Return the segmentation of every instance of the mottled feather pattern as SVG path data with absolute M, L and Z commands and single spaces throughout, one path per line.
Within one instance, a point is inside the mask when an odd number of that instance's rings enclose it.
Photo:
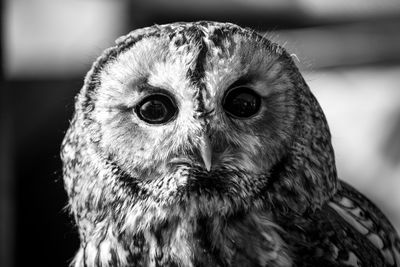
M 285 236 L 287 242 L 293 245 L 293 251 L 297 251 L 302 263 L 303 261 L 308 263 L 300 266 L 399 266 L 399 239 L 393 227 L 381 212 L 366 198 L 349 185 L 342 181 L 336 195 L 319 210 L 311 213 L 307 213 L 307 216 L 297 217 L 293 222 L 292 219 L 284 216 L 278 219 L 279 223 L 286 231 Z
M 115 46 L 106 50 L 93 65 L 76 100 L 74 117 L 62 145 L 65 187 L 69 197 L 69 207 L 75 219 L 82 243 L 71 265 L 78 266 L 399 266 L 399 239 L 394 229 L 377 208 L 354 189 L 338 180 L 329 128 L 321 108 L 288 53 L 281 47 L 250 29 L 245 29 L 233 24 L 201 21 L 190 23 L 183 22 L 138 29 L 118 39 Z M 134 111 L 139 102 L 151 94 L 167 94 L 177 106 L 178 113 L 171 122 L 155 125 L 142 121 Z M 261 99 L 260 110 L 253 116 L 242 120 L 228 116 L 221 103 L 230 88 L 250 87 Z M 202 159 L 202 147 L 206 139 L 212 154 L 212 166 L 207 170 Z

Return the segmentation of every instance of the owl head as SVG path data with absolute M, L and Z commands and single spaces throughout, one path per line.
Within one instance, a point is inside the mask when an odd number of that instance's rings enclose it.
M 323 112 L 288 53 L 281 47 L 255 32 L 229 23 L 205 22 L 158 25 L 134 31 L 118 39 L 115 46 L 106 50 L 93 65 L 76 100 L 75 115 L 64 141 L 62 152 L 65 186 L 68 192 L 72 209 L 78 221 L 92 221 L 101 222 L 110 217 L 117 218 L 121 221 L 149 218 L 188 214 L 211 215 L 217 213 L 223 216 L 253 209 L 268 209 L 272 212 L 300 213 L 320 207 L 336 190 L 337 179 L 330 133 Z

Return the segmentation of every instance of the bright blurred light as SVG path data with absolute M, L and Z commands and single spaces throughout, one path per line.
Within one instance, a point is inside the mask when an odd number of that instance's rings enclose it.
M 94 60 L 101 52 L 105 48 L 113 44 L 114 40 L 125 31 L 126 20 L 125 1 L 87 0 L 83 1 L 75 0 L 8 0 L 5 5 L 5 20 L 6 24 L 5 31 L 5 72 L 7 78 L 15 78 L 21 76 L 25 78 L 66 77 L 82 73 L 88 69 L 88 63 Z

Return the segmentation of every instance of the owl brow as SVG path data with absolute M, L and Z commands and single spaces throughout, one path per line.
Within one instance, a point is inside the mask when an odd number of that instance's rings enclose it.
M 249 84 L 253 79 L 253 77 L 249 75 L 244 75 L 234 82 L 228 87 L 229 89 L 245 85 Z
M 158 87 L 152 85 L 147 82 L 147 80 L 146 78 L 143 82 L 139 83 L 135 86 L 136 91 L 137 91 L 140 93 L 165 93 L 166 89 L 165 89 Z
M 141 77 L 137 79 L 133 82 L 133 88 L 140 93 L 144 92 L 142 91 L 147 91 L 150 86 L 151 86 L 148 82 L 148 77 Z

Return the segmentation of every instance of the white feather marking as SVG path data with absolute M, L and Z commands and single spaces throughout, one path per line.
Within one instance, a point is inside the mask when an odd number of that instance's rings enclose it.
M 300 63 L 300 61 L 297 55 L 293 53 L 294 54 L 290 54 L 290 56 L 296 60 L 298 60 L 296 61 Z
M 359 222 L 346 210 L 336 204 L 332 202 L 329 202 L 329 206 L 331 207 L 345 220 L 356 230 L 360 233 L 364 235 L 368 234 L 369 230 L 366 228 Z
M 376 247 L 381 250 L 382 249 L 384 245 L 382 239 L 376 234 L 372 233 L 367 236 L 367 237 L 371 242 Z
M 394 260 L 392 252 L 390 249 L 384 249 L 386 250 L 381 250 L 381 252 L 383 255 L 385 259 L 389 265 L 393 265 L 395 263 Z
M 347 208 L 352 208 L 354 206 L 353 202 L 349 199 L 345 197 L 342 197 L 339 203 L 341 205 Z
M 81 247 L 75 256 L 72 262 L 71 261 L 71 266 L 78 267 L 84 266 L 84 257 L 83 259 L 84 253 L 84 251 Z
M 361 261 L 359 259 L 354 253 L 350 251 L 349 253 L 349 257 L 348 260 L 344 261 L 343 263 L 344 263 L 351 266 L 356 267 L 361 267 Z

